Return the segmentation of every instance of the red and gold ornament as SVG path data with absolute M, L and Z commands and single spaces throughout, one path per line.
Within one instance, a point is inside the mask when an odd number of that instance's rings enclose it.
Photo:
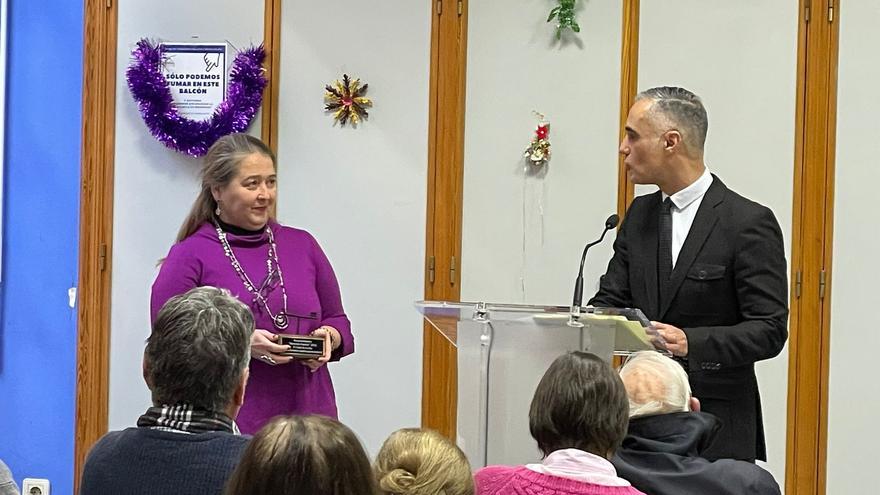
M 537 125 L 534 136 L 528 148 L 525 150 L 524 155 L 533 166 L 539 167 L 543 165 L 549 160 L 551 152 L 550 148 L 549 133 L 550 124 L 544 120 L 544 116 L 540 114 L 536 114 L 541 118 L 541 122 Z

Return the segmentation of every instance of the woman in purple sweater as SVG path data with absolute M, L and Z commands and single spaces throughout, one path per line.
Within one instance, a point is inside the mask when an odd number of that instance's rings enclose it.
M 308 232 L 279 224 L 269 216 L 276 197 L 276 157 L 261 140 L 245 134 L 232 134 L 219 139 L 208 151 L 203 165 L 201 191 L 168 254 L 152 287 L 151 314 L 153 320 L 165 301 L 194 287 L 209 285 L 227 289 L 251 307 L 257 326 L 252 336 L 250 375 L 245 400 L 237 419 L 240 430 L 253 434 L 274 416 L 285 414 L 319 414 L 337 418 L 337 412 L 332 380 L 325 364 L 352 353 L 355 346 L 349 322 L 342 306 L 338 284 L 330 263 L 316 241 Z M 308 334 L 325 337 L 325 355 L 309 360 L 298 360 L 281 354 L 289 348 L 278 343 L 278 334 Z

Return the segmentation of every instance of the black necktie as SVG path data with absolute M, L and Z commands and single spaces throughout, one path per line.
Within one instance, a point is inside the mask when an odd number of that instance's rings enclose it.
M 658 270 L 658 285 L 662 288 L 669 280 L 673 271 L 672 250 L 672 224 L 671 209 L 673 205 L 671 200 L 668 196 L 663 202 L 661 206 L 659 220 Z

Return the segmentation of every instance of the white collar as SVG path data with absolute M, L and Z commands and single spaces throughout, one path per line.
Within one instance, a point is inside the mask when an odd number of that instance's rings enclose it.
M 540 473 L 597 485 L 610 486 L 631 486 L 629 482 L 617 476 L 616 470 L 610 461 L 602 457 L 577 449 L 570 448 L 555 451 L 548 455 L 541 464 L 529 464 L 525 466 L 529 470 Z
M 707 192 L 713 181 L 713 177 L 709 171 L 708 167 L 704 167 L 704 171 L 698 179 L 685 188 L 670 196 L 661 192 L 663 201 L 668 197 L 671 199 L 677 210 L 681 211 L 691 204 L 696 200 L 701 197 Z

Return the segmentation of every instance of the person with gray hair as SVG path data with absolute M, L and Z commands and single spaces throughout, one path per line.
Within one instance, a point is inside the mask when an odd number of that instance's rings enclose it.
M 243 402 L 249 370 L 251 334 L 254 330 L 254 320 L 250 310 L 226 290 L 204 286 L 170 298 L 157 315 L 143 355 L 143 376 L 151 393 L 153 405 L 137 420 L 137 427 L 108 433 L 97 442 L 88 455 L 83 471 L 80 495 L 91 495 L 124 493 L 134 495 L 165 494 L 221 494 L 226 481 L 236 466 L 249 440 L 240 435 L 235 419 Z
M 700 97 L 681 87 L 655 87 L 638 94 L 627 118 L 624 137 L 619 148 L 630 181 L 636 184 L 654 184 L 659 191 L 635 198 L 627 211 L 614 244 L 614 253 L 596 294 L 588 303 L 596 306 L 641 308 L 669 350 L 688 372 L 689 384 L 702 400 L 702 408 L 722 419 L 717 441 L 703 453 L 710 459 L 731 458 L 753 461 L 767 459 L 760 400 L 753 363 L 779 355 L 787 338 L 787 267 L 781 230 L 772 210 L 736 194 L 707 169 L 704 156 L 708 127 L 707 112 Z
M 626 386 L 630 409 L 629 418 L 653 415 L 699 410 L 699 401 L 691 395 L 691 391 L 687 375 L 682 366 L 663 354 L 655 352 L 644 351 L 632 354 L 620 371 L 620 376 Z
M 0 459 L 0 495 L 20 495 L 16 484 L 9 469 L 4 462 Z
M 745 494 L 780 495 L 780 488 L 771 474 L 755 464 L 739 460 L 725 459 L 710 461 L 702 453 L 713 443 L 720 425 L 716 416 L 700 411 L 700 403 L 691 393 L 687 373 L 676 361 L 658 352 L 643 351 L 631 355 L 619 372 L 629 399 L 630 417 L 627 434 L 611 461 L 620 476 L 628 480 L 641 491 L 655 495 L 687 495 L 692 494 L 739 495 Z

